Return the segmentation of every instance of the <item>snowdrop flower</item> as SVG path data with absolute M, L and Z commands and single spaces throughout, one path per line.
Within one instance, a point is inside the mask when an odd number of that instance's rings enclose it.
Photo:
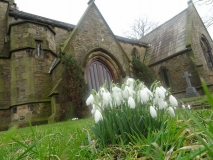
M 166 89 L 162 86 L 160 86 L 160 88 L 167 97 L 168 93 L 166 93 Z
M 174 109 L 171 107 L 169 107 L 168 110 L 168 112 L 171 117 L 175 117 Z
M 133 97 L 133 94 L 136 92 L 134 91 L 130 88 L 131 87 L 125 86 L 124 90 L 122 91 L 123 97 L 127 99 L 130 95 L 131 96 Z
M 191 109 L 191 107 L 192 106 L 188 105 L 188 109 Z
M 149 98 L 153 97 L 153 93 L 146 87 L 143 89 L 148 93 L 149 97 Z
M 89 94 L 91 95 L 87 98 L 86 102 L 86 106 L 87 105 L 93 104 L 94 100 L 94 98 L 92 94 Z
M 185 109 L 185 105 L 182 105 L 182 108 Z
M 160 110 L 163 109 L 164 109 L 168 106 L 166 102 L 161 98 L 159 98 L 157 102 Z
M 169 96 L 169 100 L 171 104 L 173 107 L 177 107 L 178 105 L 178 103 L 175 97 L 171 95 Z
M 121 100 L 122 96 L 121 93 L 121 89 L 116 86 L 114 87 L 112 87 L 112 94 L 114 98 L 118 96 Z
M 98 123 L 98 121 L 103 120 L 103 117 L 100 111 L 98 110 L 96 110 L 95 113 L 94 117 L 95 121 L 95 123 Z
M 103 97 L 103 104 L 104 106 L 110 104 L 111 100 L 111 96 L 109 92 L 103 92 L 102 99 Z
M 130 96 L 128 100 L 128 104 L 130 108 L 134 109 L 135 107 L 135 103 L 134 99 Z
M 121 105 L 121 98 L 119 98 L 118 95 L 115 99 L 115 101 L 118 107 L 119 106 Z
M 157 117 L 157 113 L 154 107 L 152 106 L 150 106 L 150 113 L 152 117 L 153 118 Z
M 159 87 L 157 87 L 155 91 L 155 94 L 156 98 L 160 98 L 165 99 L 165 94 L 163 90 Z
M 142 104 L 148 102 L 149 100 L 149 96 L 148 92 L 144 89 L 143 89 L 141 90 L 140 91 L 140 99 Z
M 126 82 L 126 83 L 133 91 L 134 79 L 132 78 L 128 78 Z

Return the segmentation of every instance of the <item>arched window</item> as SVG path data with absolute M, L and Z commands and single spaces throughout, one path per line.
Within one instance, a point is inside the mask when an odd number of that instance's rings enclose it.
M 160 76 L 163 81 L 165 87 L 168 88 L 170 87 L 169 75 L 169 71 L 164 67 L 161 67 L 160 72 Z
M 211 69 L 213 69 L 213 56 L 211 50 L 211 48 L 206 38 L 204 36 L 202 37 L 200 42 L 201 46 L 202 49 L 207 62 L 208 67 Z
M 91 62 L 87 68 L 86 72 L 87 82 L 89 86 L 89 91 L 91 92 L 92 89 L 96 89 L 94 90 L 98 91 L 100 87 L 104 84 L 104 81 L 106 81 L 107 88 L 109 89 L 110 87 L 110 82 L 115 79 L 114 78 L 113 73 L 107 64 L 106 64 L 102 61 L 98 59 L 96 59 Z

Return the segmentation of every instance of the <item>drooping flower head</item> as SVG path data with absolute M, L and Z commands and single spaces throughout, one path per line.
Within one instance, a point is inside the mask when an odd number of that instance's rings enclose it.
M 150 106 L 150 114 L 152 117 L 153 118 L 157 117 L 157 113 L 154 107 L 155 106 Z
M 168 110 L 168 112 L 171 117 L 175 117 L 175 113 L 173 108 L 171 107 L 169 107 Z
M 129 78 L 126 80 L 126 84 L 133 90 L 134 86 L 134 79 L 133 78 Z
M 128 99 L 128 104 L 130 108 L 134 109 L 135 107 L 135 103 L 134 99 L 130 96 Z
M 178 105 L 178 103 L 175 97 L 171 95 L 169 96 L 169 100 L 171 104 L 173 107 L 177 107 Z
M 100 111 L 99 110 L 95 110 L 95 114 L 94 117 L 95 123 L 97 123 L 101 120 L 103 120 L 103 117 Z

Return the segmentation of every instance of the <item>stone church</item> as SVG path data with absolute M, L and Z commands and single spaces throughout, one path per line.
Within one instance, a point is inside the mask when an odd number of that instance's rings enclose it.
M 177 15 L 160 26 L 148 34 L 140 40 L 133 40 L 114 35 L 101 13 L 93 1 L 88 3 L 88 7 L 76 26 L 74 25 L 35 15 L 18 10 L 17 6 L 13 0 L 0 0 L 0 130 L 4 130 L 13 124 L 20 124 L 27 123 L 29 119 L 33 124 L 39 124 L 57 121 L 60 113 L 60 105 L 57 100 L 59 94 L 57 88 L 60 82 L 61 76 L 61 56 L 70 54 L 74 56 L 83 70 L 85 80 L 90 89 L 98 89 L 105 79 L 108 83 L 112 80 L 118 83 L 122 82 L 126 76 L 132 76 L 131 67 L 132 56 L 136 56 L 139 60 L 147 65 L 151 68 L 158 80 L 160 80 L 165 87 L 171 88 L 171 92 L 177 97 L 184 97 L 186 90 L 187 84 L 183 76 L 186 71 L 192 75 L 190 78 L 192 86 L 196 88 L 197 92 L 203 94 L 201 83 L 201 79 L 205 80 L 211 90 L 213 83 L 213 60 L 212 51 L 213 45 L 212 40 L 192 2 L 188 1 L 188 7 Z

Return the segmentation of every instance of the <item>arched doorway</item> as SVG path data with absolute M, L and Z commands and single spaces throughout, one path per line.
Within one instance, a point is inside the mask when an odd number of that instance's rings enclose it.
M 113 81 L 114 81 L 114 77 L 113 73 L 107 64 L 102 61 L 103 60 L 97 59 L 95 60 L 93 60 L 88 66 L 86 71 L 86 75 L 87 81 L 89 87 L 89 91 L 90 93 L 92 89 L 96 89 L 94 90 L 98 91 L 100 87 L 101 86 L 105 83 L 103 82 L 106 81 L 107 88 L 109 89 L 110 87 L 110 82 Z

